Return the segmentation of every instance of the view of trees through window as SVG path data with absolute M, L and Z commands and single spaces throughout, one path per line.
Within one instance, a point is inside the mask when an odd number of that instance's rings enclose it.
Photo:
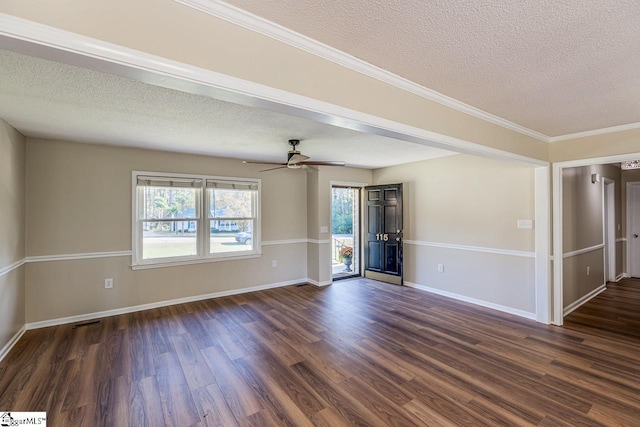
M 354 190 L 347 188 L 333 188 L 332 195 L 332 234 L 336 235 L 353 234 L 354 196 Z
M 138 216 L 142 230 L 142 259 L 197 257 L 199 253 L 200 226 L 209 227 L 205 232 L 209 235 L 208 253 L 212 255 L 253 250 L 254 208 L 254 190 L 209 188 L 205 190 L 203 186 L 189 187 L 140 185 L 138 194 L 140 198 Z M 202 191 L 207 191 L 205 200 L 201 197 L 205 195 Z

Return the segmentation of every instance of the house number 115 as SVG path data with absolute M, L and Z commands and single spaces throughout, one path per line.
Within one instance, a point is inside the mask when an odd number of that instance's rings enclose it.
M 376 239 L 378 240 L 382 240 L 387 241 L 389 240 L 389 238 L 388 234 L 377 233 L 376 235 Z

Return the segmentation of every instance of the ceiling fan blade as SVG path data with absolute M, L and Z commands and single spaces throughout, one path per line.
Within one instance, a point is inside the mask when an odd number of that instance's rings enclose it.
M 301 162 L 305 160 L 309 159 L 309 157 L 298 153 L 293 153 L 295 154 L 292 154 L 288 161 L 289 164 L 293 164 Z
M 260 172 L 263 172 L 270 171 L 278 169 L 287 168 L 286 163 L 285 165 L 279 166 L 276 167 L 263 170 L 258 171 Z
M 252 161 L 243 161 L 243 163 L 248 164 L 258 164 L 271 165 L 275 165 L 286 166 L 287 164 L 288 163 L 276 162 L 270 162 Z
M 341 161 L 312 161 L 308 162 L 304 162 L 301 164 L 305 165 L 326 166 L 345 166 L 345 162 Z

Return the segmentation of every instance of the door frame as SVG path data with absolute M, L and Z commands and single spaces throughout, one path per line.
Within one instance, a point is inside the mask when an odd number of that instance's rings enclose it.
M 640 181 L 634 181 L 632 182 L 627 182 L 626 189 L 626 240 L 627 244 L 626 251 L 626 273 L 628 277 L 632 277 L 631 265 L 632 255 L 632 245 L 633 239 L 631 227 L 632 210 L 631 197 L 633 187 L 640 187 Z
M 374 184 L 363 189 L 364 198 L 363 203 L 364 208 L 363 213 L 365 228 L 365 233 L 363 233 L 365 259 L 363 265 L 363 277 L 381 281 L 402 286 L 404 281 L 403 249 L 404 243 L 404 182 L 397 182 L 395 183 L 383 183 Z M 376 271 L 372 268 L 367 269 L 370 258 L 370 237 L 371 233 L 369 213 L 369 203 L 374 201 L 369 199 L 369 192 L 372 186 L 380 188 L 382 198 L 378 201 L 384 203 L 387 201 L 385 192 L 388 190 L 397 191 L 399 197 L 396 198 L 395 206 L 399 206 L 400 215 L 396 210 L 395 219 L 399 218 L 400 227 L 393 227 L 396 231 L 387 233 L 386 230 L 387 225 L 385 217 L 385 209 L 383 208 L 380 214 L 380 220 L 384 227 L 378 231 L 382 234 L 376 233 L 376 242 L 381 243 L 381 250 L 379 256 L 381 263 L 380 271 Z M 389 246 L 393 246 L 393 236 L 395 236 L 396 246 L 396 260 L 399 266 L 399 275 L 393 273 L 385 270 L 387 250 Z M 384 241 L 378 238 L 384 236 Z M 387 237 L 391 241 L 387 244 Z
M 552 307 L 553 317 L 551 323 L 559 326 L 563 325 L 563 239 L 562 214 L 563 210 L 562 203 L 562 171 L 566 168 L 589 166 L 597 164 L 606 164 L 622 162 L 640 158 L 640 152 L 627 154 L 599 157 L 571 161 L 557 162 L 552 164 L 552 187 L 553 255 L 551 258 L 553 261 L 553 292 Z M 627 249 L 627 258 L 630 252 Z
M 359 200 L 360 204 L 359 209 L 359 216 L 358 220 L 360 229 L 360 232 L 358 237 L 359 241 L 359 254 L 360 260 L 358 268 L 360 276 L 363 276 L 363 255 L 362 250 L 364 242 L 362 230 L 363 218 L 363 188 L 372 184 L 360 182 L 338 181 L 332 180 L 329 182 L 331 195 L 334 187 L 345 187 L 357 189 L 360 191 Z M 333 284 L 333 275 L 331 259 L 331 253 L 332 249 L 330 244 L 328 249 L 329 253 L 329 260 L 328 267 L 330 280 Z M 330 212 L 329 217 L 329 231 L 331 235 L 333 227 L 332 220 L 332 201 L 330 201 L 329 208 Z
M 608 178 L 602 178 L 603 212 L 603 231 L 604 253 L 604 281 L 605 285 L 609 281 L 615 281 L 616 277 L 616 251 L 615 202 L 615 181 Z

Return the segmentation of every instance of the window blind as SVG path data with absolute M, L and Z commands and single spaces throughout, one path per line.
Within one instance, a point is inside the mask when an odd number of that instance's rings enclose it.
M 215 180 L 206 180 L 206 187 L 209 188 L 229 190 L 255 191 L 259 190 L 258 189 L 258 183 L 249 181 L 237 181 Z
M 137 186 L 154 187 L 162 187 L 185 188 L 200 188 L 202 185 L 202 179 L 178 178 L 165 178 L 156 176 L 152 177 L 146 176 L 138 176 L 137 181 Z

